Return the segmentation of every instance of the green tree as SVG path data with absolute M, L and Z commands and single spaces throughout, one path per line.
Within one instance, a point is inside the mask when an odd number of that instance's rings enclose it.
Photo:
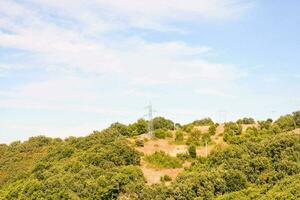
M 153 128 L 156 129 L 161 129 L 174 130 L 174 122 L 170 121 L 172 120 L 166 119 L 163 117 L 157 117 L 153 119 Z
M 188 147 L 188 151 L 191 158 L 196 158 L 197 157 L 196 146 L 195 145 L 191 145 Z

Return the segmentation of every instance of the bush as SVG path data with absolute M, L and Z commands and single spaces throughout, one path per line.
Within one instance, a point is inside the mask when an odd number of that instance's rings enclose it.
M 190 157 L 189 153 L 179 153 L 175 156 L 178 158 L 183 161 L 188 160 Z
M 145 156 L 145 161 L 149 162 L 149 163 L 155 167 L 160 168 L 178 168 L 182 167 L 182 162 L 180 159 L 172 157 L 164 152 L 165 151 L 158 151 L 154 153 L 155 154 Z
M 161 139 L 165 139 L 167 137 L 172 137 L 171 131 L 170 133 L 169 131 L 162 129 L 157 129 L 156 131 L 155 129 L 153 133 L 156 138 Z
M 275 125 L 276 123 L 282 131 L 290 131 L 294 129 L 295 129 L 295 124 L 294 119 L 292 115 L 284 115 L 286 116 L 282 116 L 277 120 L 275 121 Z
M 161 129 L 174 130 L 174 122 L 173 122 L 170 120 L 166 119 L 162 117 L 157 117 L 153 119 L 153 127 L 156 131 L 156 129 Z
M 201 144 L 199 145 L 203 145 L 202 146 L 206 144 L 207 142 L 207 144 L 211 142 L 211 135 L 208 133 L 206 133 L 202 135 L 201 138 Z
M 227 191 L 230 192 L 237 191 L 245 188 L 246 186 L 247 180 L 244 174 L 241 172 L 237 170 L 230 170 L 226 172 L 224 178 L 226 182 Z
M 224 141 L 229 142 L 229 143 L 234 142 L 234 136 L 237 136 L 242 134 L 242 126 L 239 124 L 231 122 L 225 124 L 224 133 Z
M 190 133 L 189 138 L 188 138 L 186 143 L 188 144 L 186 145 L 193 145 L 197 146 L 201 145 L 201 141 L 202 133 L 200 130 L 196 130 L 196 129 L 194 130 Z
M 182 130 L 189 133 L 192 132 L 192 131 L 194 127 L 194 125 L 192 124 L 186 124 L 188 125 L 184 125 L 182 128 Z
M 130 135 L 130 131 L 129 133 L 127 126 L 123 124 L 116 122 L 118 123 L 114 123 L 108 128 L 113 129 L 115 129 L 118 133 L 124 136 L 128 136 Z
M 172 181 L 172 179 L 169 175 L 165 175 L 160 177 L 161 182 L 167 182 Z
M 180 142 L 184 140 L 184 135 L 182 131 L 181 130 L 177 130 L 179 131 L 176 131 L 175 137 L 175 141 L 178 142 Z
M 196 120 L 193 122 L 191 123 L 195 126 L 209 126 L 214 125 L 214 123 L 212 119 L 210 118 L 202 118 L 204 119 Z
M 197 156 L 196 147 L 194 145 L 190 145 L 188 148 L 188 151 L 191 158 L 196 158 Z
M 144 147 L 144 140 L 139 139 L 135 140 L 135 142 L 136 146 L 140 147 Z
M 216 130 L 217 126 L 215 125 L 211 125 L 209 128 L 208 132 L 211 136 L 216 134 Z
M 295 123 L 298 128 L 300 127 L 300 111 L 295 111 L 297 112 L 293 112 L 293 118 Z
M 245 118 L 237 120 L 237 122 L 235 123 L 240 124 L 255 124 L 255 120 L 252 118 Z
M 131 136 L 144 134 L 148 132 L 148 125 L 147 121 L 146 121 L 143 119 L 139 119 L 138 121 L 132 124 L 128 125 L 128 131 L 129 131 Z
M 258 121 L 258 122 L 260 129 L 264 129 L 268 130 L 271 126 L 273 122 L 273 120 L 272 119 L 268 119 L 264 121 Z

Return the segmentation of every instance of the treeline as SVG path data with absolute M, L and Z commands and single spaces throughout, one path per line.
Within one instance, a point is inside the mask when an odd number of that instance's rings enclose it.
M 8 145 L 0 144 L 0 199 L 10 200 L 19 199 L 108 199 L 165 200 L 214 199 L 224 200 L 235 199 L 300 199 L 300 135 L 293 132 L 295 128 L 300 128 L 300 111 L 283 116 L 276 120 L 254 121 L 255 125 L 243 130 L 242 124 L 253 124 L 253 119 L 247 118 L 225 124 L 223 138 L 227 144 L 226 148 L 217 147 L 207 158 L 196 156 L 194 147 L 201 144 L 214 134 L 218 125 L 209 118 L 195 121 L 185 125 L 176 124 L 170 120 L 160 117 L 154 119 L 153 126 L 159 137 L 164 133 L 172 130 L 175 134 L 175 142 L 183 142 L 190 145 L 190 154 L 194 158 L 191 167 L 187 167 L 171 184 L 165 184 L 165 181 L 170 181 L 170 177 L 161 177 L 162 183 L 148 186 L 140 168 L 141 154 L 135 150 L 134 145 L 128 139 L 148 132 L 148 122 L 142 119 L 130 125 L 115 123 L 101 132 L 97 131 L 86 137 L 71 137 L 64 140 L 50 138 L 42 136 L 30 138 L 27 142 L 14 142 Z M 163 152 L 159 152 L 146 158 L 160 166 L 176 167 L 181 166 L 181 161 L 176 158 L 170 157 Z M 196 128 L 200 126 L 209 126 L 206 139 Z M 184 140 L 184 133 L 188 133 L 188 137 Z

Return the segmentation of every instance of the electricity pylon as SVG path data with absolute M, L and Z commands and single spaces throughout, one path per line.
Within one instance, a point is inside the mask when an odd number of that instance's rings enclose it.
M 153 135 L 153 112 L 152 103 L 150 102 L 149 106 L 145 107 L 148 109 L 148 121 L 149 119 L 148 124 L 148 134 L 151 138 Z
M 228 111 L 224 110 L 217 111 L 220 113 L 220 120 L 223 120 L 221 119 L 222 117 L 222 113 L 224 118 L 223 124 L 224 123 L 228 122 L 227 121 L 227 119 Z

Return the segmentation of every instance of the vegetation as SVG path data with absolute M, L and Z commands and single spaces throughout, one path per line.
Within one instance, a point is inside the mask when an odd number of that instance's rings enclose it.
M 145 161 L 146 161 L 151 165 L 157 168 L 178 168 L 182 167 L 182 162 L 180 159 L 173 157 L 169 156 L 169 155 L 162 151 L 158 151 L 151 155 L 145 156 Z
M 141 170 L 137 167 L 140 162 L 140 154 L 130 146 L 123 136 L 123 132 L 118 132 L 114 126 L 101 132 L 95 132 L 88 137 L 80 138 L 69 138 L 64 141 L 57 139 L 52 139 L 40 136 L 32 138 L 23 143 L 15 142 L 9 145 L 1 145 L 0 174 L 0 199 L 92 199 L 116 199 L 120 192 L 124 191 L 128 187 L 132 185 L 136 182 L 144 182 L 144 178 Z
M 173 157 L 162 151 L 158 151 L 151 155 L 143 156 L 135 150 L 134 146 L 143 146 L 144 141 L 140 139 L 127 140 L 131 137 L 146 133 L 148 129 L 147 121 L 141 120 L 127 126 L 120 123 L 115 123 L 101 132 L 97 131 L 86 137 L 71 137 L 64 140 L 48 138 L 43 136 L 33 137 L 24 142 L 17 141 L 10 144 L 0 144 L 0 199 L 8 200 L 21 199 L 102 199 L 107 200 L 112 199 L 155 200 L 168 199 L 181 200 L 204 199 L 208 200 L 213 199 L 221 200 L 238 199 L 246 200 L 251 199 L 265 200 L 270 199 L 300 199 L 300 135 L 291 131 L 300 127 L 300 112 L 298 111 L 289 115 L 285 115 L 274 121 L 270 119 L 257 122 L 258 126 L 252 127 L 242 130 L 241 123 L 230 122 L 225 124 L 223 138 L 227 144 L 224 148 L 216 147 L 206 158 L 196 154 L 196 146 L 202 144 L 204 140 L 208 140 L 216 131 L 216 125 L 211 123 L 210 120 L 196 121 L 177 130 L 175 134 L 175 140 L 189 143 L 188 151 Z M 176 179 L 168 184 L 163 183 L 171 181 L 171 176 L 161 176 L 162 184 L 147 185 L 140 167 L 141 159 L 151 166 L 160 169 L 182 168 L 185 160 L 192 162 L 191 167 L 185 167 L 184 171 L 178 175 Z M 163 118 L 158 118 L 155 131 L 162 135 L 167 134 L 175 124 Z M 201 132 L 194 127 L 200 124 L 210 125 L 208 132 Z M 189 135 L 186 142 L 183 135 Z
M 153 119 L 153 128 L 156 129 L 154 130 L 159 129 L 174 130 L 175 125 L 174 122 L 173 122 L 170 120 L 166 119 L 162 117 L 157 117 Z
M 196 147 L 194 145 L 191 145 L 191 147 L 190 145 L 188 149 L 189 155 L 191 158 L 196 158 L 197 156 Z
M 172 179 L 169 175 L 165 175 L 160 178 L 161 182 L 167 182 L 172 181 Z
M 250 124 L 255 124 L 255 120 L 252 118 L 244 118 L 237 120 L 237 122 L 235 123 L 240 124 L 247 124 L 245 125 Z
M 144 140 L 138 139 L 134 141 L 136 142 L 135 143 L 137 147 L 144 147 Z
M 172 137 L 172 134 L 167 130 L 161 129 L 157 129 L 153 131 L 155 138 L 161 139 L 165 139 L 167 137 Z
M 179 130 L 177 130 L 175 134 L 175 142 L 182 142 L 184 139 L 184 135 L 183 131 Z
M 284 115 L 286 116 L 281 116 L 277 121 L 276 119 L 275 124 L 278 125 L 279 128 L 283 131 L 290 131 L 296 128 L 296 121 L 295 123 L 293 115 Z

